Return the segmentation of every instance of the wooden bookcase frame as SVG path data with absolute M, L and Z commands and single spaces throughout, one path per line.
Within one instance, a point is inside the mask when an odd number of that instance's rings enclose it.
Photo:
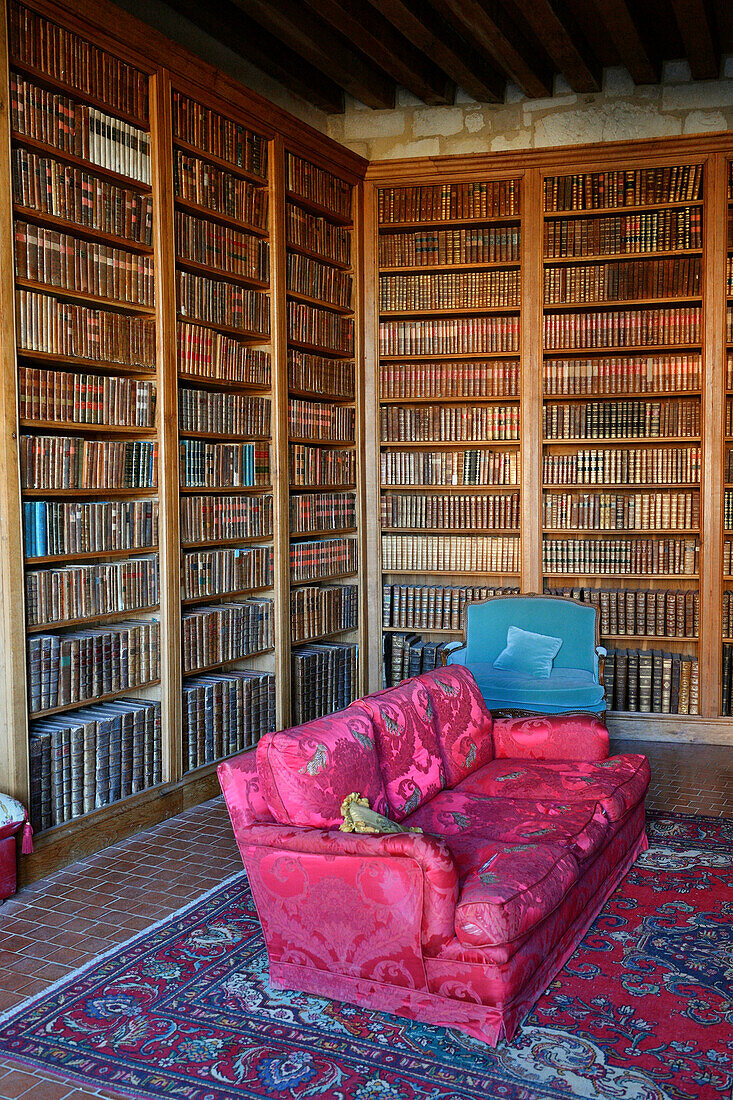
M 20 882 L 34 881 L 69 862 L 219 793 L 215 762 L 183 773 L 181 693 L 181 616 L 178 455 L 178 365 L 177 361 L 173 166 L 172 87 L 266 137 L 268 148 L 272 382 L 272 447 L 274 535 L 257 541 L 274 545 L 275 570 L 272 593 L 274 600 L 277 727 L 290 724 L 290 665 L 289 618 L 289 497 L 287 449 L 287 372 L 285 310 L 284 142 L 292 152 L 349 180 L 354 189 L 354 270 L 361 266 L 361 183 L 367 162 L 218 71 L 105 0 L 28 0 L 27 7 L 139 68 L 149 76 L 152 188 L 154 199 L 153 250 L 156 285 L 156 353 L 158 466 L 161 662 L 162 783 L 37 835 L 34 854 L 21 861 Z M 0 685 L 0 787 L 28 803 L 29 795 L 22 518 L 18 450 L 18 412 L 9 101 L 8 0 L 0 0 L 0 261 L 0 295 L 2 459 L 0 478 L 0 648 L 4 657 Z M 360 632 L 366 630 L 361 572 L 353 582 L 361 585 Z M 357 375 L 360 387 L 361 326 L 357 323 Z M 357 401 L 357 417 L 363 425 L 362 404 Z M 366 558 L 360 547 L 360 571 Z M 356 298 L 355 319 L 361 308 Z

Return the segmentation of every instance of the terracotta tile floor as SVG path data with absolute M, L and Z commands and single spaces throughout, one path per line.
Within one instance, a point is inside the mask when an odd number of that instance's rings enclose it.
M 78 967 L 188 903 L 242 867 L 222 800 L 218 798 L 72 865 L 40 883 L 29 886 L 0 906 L 0 1012 L 12 1008 Z M 648 808 L 733 817 L 733 753 L 726 747 L 614 741 L 613 751 L 647 752 L 652 766 L 652 784 Z M 84 1091 L 59 1076 L 16 1069 L 0 1060 L 0 1100 L 80 1100 L 92 1096 L 109 1096 L 103 1091 Z

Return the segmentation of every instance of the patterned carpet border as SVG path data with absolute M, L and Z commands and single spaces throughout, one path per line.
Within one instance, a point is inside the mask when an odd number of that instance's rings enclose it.
M 476 1100 L 495 1096 L 507 1100 L 552 1100 L 574 1096 L 595 1100 L 727 1100 L 733 1083 L 733 1004 L 731 1000 L 733 903 L 729 900 L 733 862 L 733 820 L 658 812 L 649 817 L 650 850 L 642 856 L 591 927 L 575 954 L 526 1019 L 514 1042 L 494 1051 L 454 1030 L 434 1027 L 324 999 L 268 988 L 266 953 L 244 873 L 238 874 L 0 1018 L 0 1056 L 7 1061 L 61 1075 L 75 1083 L 117 1095 L 170 1100 L 247 1100 L 254 1097 L 313 1100 Z

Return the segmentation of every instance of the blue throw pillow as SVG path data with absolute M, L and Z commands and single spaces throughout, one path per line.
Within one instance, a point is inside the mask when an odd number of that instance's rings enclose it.
M 550 678 L 554 659 L 562 646 L 562 639 L 526 631 L 511 625 L 508 630 L 506 647 L 493 663 L 494 667 L 502 670 L 518 672 L 541 678 Z

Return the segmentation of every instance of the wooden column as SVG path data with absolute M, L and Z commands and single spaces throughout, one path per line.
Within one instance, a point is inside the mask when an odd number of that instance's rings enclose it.
M 357 183 L 352 190 L 352 215 L 353 221 L 352 242 L 355 387 L 355 420 L 357 506 L 356 510 L 359 596 L 358 603 L 359 667 L 358 674 L 358 695 L 362 696 L 370 691 L 370 637 L 376 626 L 381 631 L 381 621 L 372 610 L 373 606 L 367 579 L 372 557 L 367 542 L 371 504 L 367 501 L 367 487 L 371 480 L 369 475 L 371 468 L 366 461 L 366 449 L 369 435 L 373 436 L 374 421 L 366 419 L 371 415 L 371 407 L 367 408 L 367 393 L 365 363 L 366 342 L 364 321 L 365 297 L 363 290 L 365 219 L 365 201 L 363 185 Z M 381 614 L 381 601 L 378 608 Z
M 542 178 L 539 169 L 530 169 L 523 176 L 521 186 L 521 261 L 522 265 L 520 366 L 521 402 L 520 407 L 521 569 L 521 587 L 523 592 L 542 592 L 542 415 L 543 315 Z
M 379 412 L 379 340 L 377 256 L 378 252 L 377 193 L 375 186 L 367 182 L 364 186 L 363 210 L 364 214 L 363 291 L 361 296 L 364 332 L 364 395 L 363 404 L 365 427 L 363 456 L 366 473 L 363 497 L 367 517 L 364 527 L 365 560 L 363 570 L 368 620 L 368 685 L 368 691 L 373 692 L 382 688 L 382 583 L 381 560 Z
M 6 4 L 0 0 L 0 371 L 0 424 L 2 432 L 0 459 L 0 656 L 2 665 L 0 683 L 0 789 L 16 797 L 27 805 L 29 792 L 26 677 L 26 660 L 22 519 L 18 451 L 17 378 L 10 132 L 11 128 Z
M 161 705 L 163 782 L 177 781 L 182 775 L 182 713 L 179 493 L 178 398 L 178 372 L 177 349 L 173 158 L 171 108 L 171 87 L 169 74 L 162 70 L 151 77 L 150 106 L 153 199 L 154 205 L 153 237 L 155 266 L 157 401 L 159 512 L 161 675 Z
M 285 162 L 286 154 L 282 138 L 277 136 L 269 144 L 269 205 L 271 258 L 270 267 L 272 378 L 272 470 L 274 517 L 274 590 L 276 631 L 275 636 L 275 659 L 277 714 L 277 728 L 284 728 L 290 725 L 291 698 L 290 559 L 288 420 L 287 306 L 286 293 Z
M 726 369 L 726 293 L 727 223 L 727 157 L 720 153 L 709 156 L 704 168 L 703 309 L 702 471 L 701 476 L 700 626 L 699 648 L 700 714 L 704 717 L 715 717 L 721 714 L 722 667 L 722 613 L 724 456 Z

